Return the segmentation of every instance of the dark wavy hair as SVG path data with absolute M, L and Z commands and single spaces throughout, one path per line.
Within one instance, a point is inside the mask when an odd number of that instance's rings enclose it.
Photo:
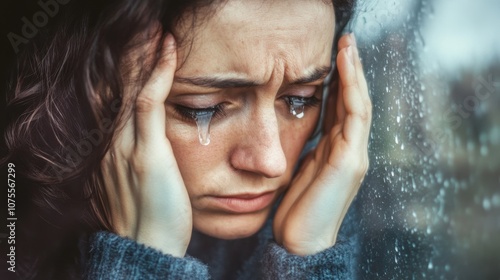
M 221 0 L 137 0 L 93 1 L 74 0 L 61 9 L 61 15 L 54 19 L 55 23 L 45 28 L 22 49 L 10 71 L 11 77 L 7 90 L 6 124 L 1 162 L 3 168 L 10 162 L 15 164 L 16 176 L 16 197 L 19 219 L 17 230 L 17 270 L 22 279 L 77 279 L 81 277 L 79 242 L 83 234 L 101 230 L 112 230 L 103 196 L 100 163 L 110 144 L 121 118 L 118 114 L 124 86 L 131 83 L 140 87 L 147 79 L 154 65 L 140 64 L 142 71 L 138 80 L 130 81 L 126 79 L 127 73 L 136 62 L 125 62 L 123 58 L 130 51 L 145 43 L 133 39 L 146 32 L 156 21 L 162 22 L 163 34 L 162 41 L 167 31 L 173 33 L 178 44 L 190 43 L 175 33 L 174 27 L 187 11 L 196 16 L 202 8 L 213 11 Z M 336 41 L 351 15 L 354 0 L 333 0 L 337 22 Z M 203 18 L 194 18 L 191 24 L 203 24 Z M 159 56 L 159 43 L 156 49 Z

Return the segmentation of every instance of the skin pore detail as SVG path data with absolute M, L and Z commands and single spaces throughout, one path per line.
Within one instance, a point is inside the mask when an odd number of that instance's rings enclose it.
M 173 84 L 165 106 L 167 119 L 166 132 L 190 198 L 194 228 L 204 233 L 218 238 L 229 239 L 246 237 L 255 233 L 261 228 L 278 196 L 286 190 L 292 179 L 294 167 L 307 140 L 313 131 L 319 116 L 322 82 L 330 71 L 335 14 L 332 5 L 319 1 L 294 1 L 292 5 L 285 0 L 268 2 L 254 1 L 229 1 L 223 5 L 201 25 L 195 25 L 194 29 L 180 30 L 176 33 L 192 32 L 190 43 L 179 46 L 177 50 L 180 68 L 176 71 Z M 204 122 L 205 135 L 201 136 L 197 122 Z M 259 195 L 249 206 L 244 200 Z M 209 129 L 209 145 L 201 145 L 200 140 L 207 142 Z M 238 199 L 224 200 L 227 196 L 238 196 Z

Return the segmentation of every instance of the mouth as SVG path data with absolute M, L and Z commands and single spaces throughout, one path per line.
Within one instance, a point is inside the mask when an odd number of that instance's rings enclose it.
M 257 212 L 262 210 L 266 208 L 271 204 L 274 199 L 277 192 L 275 191 L 268 191 L 270 192 L 258 193 L 244 193 L 235 195 L 223 196 L 208 196 L 209 200 L 213 207 L 224 210 L 228 212 L 237 213 L 239 214 Z

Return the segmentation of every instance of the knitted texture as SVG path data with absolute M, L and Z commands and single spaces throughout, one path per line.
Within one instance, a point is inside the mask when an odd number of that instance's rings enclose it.
M 286 249 L 274 242 L 269 243 L 261 259 L 261 275 L 258 279 L 294 279 L 322 279 L 356 279 L 356 271 L 359 254 L 359 244 L 356 207 L 354 202 L 344 219 L 338 235 L 336 244 L 327 249 L 312 255 L 300 256 L 289 253 Z
M 90 240 L 90 248 L 87 265 L 85 271 L 84 279 L 152 279 L 209 279 L 208 270 L 206 266 L 197 260 L 191 257 L 179 258 L 169 255 L 163 254 L 158 250 L 145 246 L 134 241 L 108 232 L 98 232 L 93 234 Z
M 159 251 L 137 243 L 130 239 L 124 238 L 108 232 L 98 232 L 91 236 L 86 246 L 89 250 L 84 258 L 85 268 L 85 279 L 233 279 L 241 280 L 255 279 L 355 279 L 357 256 L 359 249 L 354 210 L 352 206 L 344 220 L 335 245 L 314 255 L 300 256 L 289 253 L 281 246 L 274 242 L 272 232 L 272 218 L 268 219 L 262 229 L 256 234 L 250 237 L 236 240 L 222 240 L 194 231 L 188 251 L 189 256 L 179 258 L 163 254 Z
M 274 243 L 270 243 L 262 259 L 262 279 L 288 279 L 292 280 L 299 279 L 323 280 L 324 279 L 354 279 L 352 267 L 355 260 L 351 251 L 353 243 L 348 242 L 338 241 L 336 245 L 332 247 L 313 255 L 303 256 L 294 255 L 289 253 L 282 247 Z

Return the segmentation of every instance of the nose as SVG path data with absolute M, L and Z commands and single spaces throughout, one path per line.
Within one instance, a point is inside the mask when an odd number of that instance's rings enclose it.
M 240 137 L 238 137 L 239 141 L 236 145 L 231 155 L 231 165 L 238 170 L 251 172 L 269 178 L 273 178 L 281 176 L 286 172 L 287 164 L 286 158 L 281 144 L 280 131 L 274 107 L 263 109 L 253 114 L 250 120 L 246 124 L 242 125 L 242 132 Z

